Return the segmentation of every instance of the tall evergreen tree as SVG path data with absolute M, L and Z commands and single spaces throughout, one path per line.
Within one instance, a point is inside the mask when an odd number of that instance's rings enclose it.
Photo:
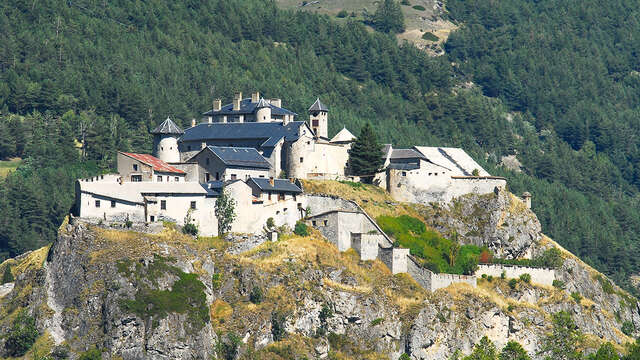
M 561 311 L 553 315 L 553 330 L 551 334 L 546 337 L 541 353 L 546 355 L 545 359 L 562 360 L 578 360 L 582 359 L 582 354 L 578 349 L 584 339 L 583 335 L 575 324 L 569 312 Z
M 349 169 L 351 174 L 364 177 L 365 182 L 370 182 L 375 174 L 378 172 L 383 164 L 383 160 L 381 151 L 382 147 L 378 141 L 377 136 L 371 124 L 370 123 L 366 123 L 361 130 L 360 135 L 354 143 L 349 153 Z
M 497 360 L 497 351 L 495 346 L 489 338 L 485 335 L 474 347 L 473 351 L 470 355 L 463 358 L 463 360 Z
M 531 359 L 524 348 L 516 341 L 509 341 L 502 350 L 499 356 L 499 360 L 529 360 Z
M 372 24 L 376 30 L 387 33 L 402 33 L 405 29 L 404 16 L 402 12 L 400 4 L 394 0 L 384 0 L 379 3 L 378 7 L 372 18 Z

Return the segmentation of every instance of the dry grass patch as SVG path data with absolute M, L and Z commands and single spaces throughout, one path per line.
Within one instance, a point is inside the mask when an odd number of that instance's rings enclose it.
M 44 265 L 51 245 L 46 246 L 41 248 L 33 251 L 11 268 L 12 274 L 16 277 L 21 274 L 28 271 L 41 269 Z
M 217 299 L 210 305 L 210 316 L 212 324 L 215 327 L 220 325 L 232 316 L 233 312 L 233 308 L 227 303 L 221 299 Z
M 372 292 L 372 288 L 368 286 L 354 286 L 340 283 L 327 278 L 323 278 L 322 283 L 325 285 L 338 290 L 343 291 L 349 292 L 353 293 L 368 294 Z

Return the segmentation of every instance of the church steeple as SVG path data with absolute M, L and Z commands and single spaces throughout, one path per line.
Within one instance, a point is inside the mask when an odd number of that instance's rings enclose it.
M 328 113 L 329 109 L 321 102 L 318 97 L 315 102 L 311 106 L 308 111 L 310 116 L 310 125 L 316 136 L 326 138 L 328 138 Z

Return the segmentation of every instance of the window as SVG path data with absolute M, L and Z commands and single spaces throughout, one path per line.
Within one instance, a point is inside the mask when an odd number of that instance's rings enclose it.
M 166 178 L 167 183 L 168 182 L 170 181 L 170 177 L 168 175 Z
M 141 182 L 142 180 L 142 175 L 132 175 L 131 177 L 131 181 L 134 182 Z
M 196 201 L 191 201 L 190 206 L 190 208 L 195 210 L 196 208 Z
M 407 171 L 403 171 L 402 174 L 402 176 L 406 176 L 407 173 L 405 172 Z
M 150 222 L 154 222 L 155 220 L 155 216 L 150 216 Z
M 285 199 L 285 195 L 283 193 L 279 193 L 278 196 L 278 201 L 286 200 Z
M 432 176 L 432 173 L 428 173 L 428 176 Z
M 112 200 L 111 203 L 111 208 L 115 208 L 116 206 L 116 201 Z
M 101 175 L 101 180 L 104 180 L 104 175 Z
M 315 119 L 313 120 L 312 121 L 312 126 L 314 127 L 318 127 L 319 125 L 319 120 Z
M 179 177 L 176 176 L 175 178 L 175 182 L 179 182 Z
M 310 145 L 311 142 L 309 141 L 307 141 L 307 145 Z
M 328 226 L 328 220 L 323 220 L 323 224 L 324 226 Z
M 303 157 L 300 157 L 300 163 L 303 163 Z
M 210 175 L 209 173 L 205 173 L 205 181 L 208 182 L 210 181 Z
M 162 182 L 162 176 L 157 176 L 157 180 L 158 182 Z
M 263 178 L 266 176 L 263 175 L 259 175 L 259 178 Z
M 237 175 L 235 174 L 231 174 L 231 180 L 236 180 L 237 179 Z
M 271 200 L 271 197 L 272 193 L 270 192 L 268 192 L 268 200 Z
M 100 200 L 95 200 L 95 206 L 96 208 L 100 208 Z
M 286 213 L 288 209 L 289 208 L 284 208 L 283 211 L 284 212 Z
M 166 210 L 166 200 L 161 200 L 160 205 L 161 210 Z
M 138 165 L 137 164 L 133 164 L 133 171 L 138 171 Z
M 312 222 L 312 226 L 315 226 L 313 227 L 317 226 L 317 223 L 314 219 Z

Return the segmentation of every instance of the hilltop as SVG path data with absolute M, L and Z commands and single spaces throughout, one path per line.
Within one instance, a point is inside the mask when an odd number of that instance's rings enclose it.
M 457 348 L 466 354 L 486 334 L 498 347 L 515 338 L 533 355 L 538 350 L 552 326 L 551 317 L 560 310 L 568 311 L 579 329 L 586 334 L 585 349 L 595 349 L 603 342 L 612 341 L 620 351 L 634 339 L 626 324 L 638 322 L 637 300 L 561 247 L 562 265 L 555 270 L 562 286 L 544 286 L 497 277 L 482 277 L 476 287 L 457 283 L 431 293 L 406 274 L 393 275 L 381 261 L 362 261 L 353 249 L 341 253 L 315 229 L 307 236 L 282 233 L 279 241 L 247 246 L 241 245 L 247 238 L 236 234 L 227 240 L 215 238 L 195 238 L 181 233 L 169 222 L 158 232 L 150 233 L 91 225 L 77 220 L 61 225 L 57 240 L 49 246 L 1 263 L 0 270 L 9 265 L 16 282 L 3 286 L 0 292 L 0 332 L 7 335 L 19 317 L 31 316 L 39 335 L 27 357 L 49 353 L 89 354 L 97 351 L 112 359 L 198 357 L 285 359 L 293 358 L 396 359 L 405 352 L 415 359 L 447 359 Z M 353 199 L 375 216 L 406 215 L 426 220 L 433 219 L 424 208 L 406 204 L 394 204 L 385 192 L 365 185 L 329 182 L 305 182 L 306 191 Z M 460 200 L 464 209 L 480 202 L 497 204 L 485 216 L 500 214 L 507 220 L 497 227 L 513 231 L 527 225 L 515 220 L 532 216 L 513 195 L 501 197 L 475 196 Z M 476 216 L 463 216 L 443 209 L 437 223 L 458 221 L 457 228 L 480 223 Z M 529 242 L 533 254 L 558 245 L 540 233 L 540 239 Z M 480 231 L 488 231 L 495 225 L 488 221 Z

